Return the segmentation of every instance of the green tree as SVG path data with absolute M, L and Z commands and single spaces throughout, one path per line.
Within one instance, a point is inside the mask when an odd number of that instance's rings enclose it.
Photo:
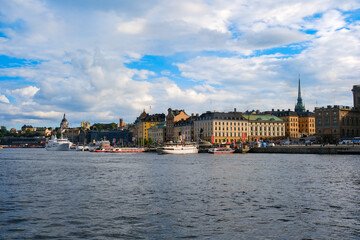
M 111 130 L 113 130 L 117 129 L 117 124 L 113 122 L 110 124 Z
M 148 145 L 152 145 L 153 143 L 153 141 L 150 137 L 148 140 Z

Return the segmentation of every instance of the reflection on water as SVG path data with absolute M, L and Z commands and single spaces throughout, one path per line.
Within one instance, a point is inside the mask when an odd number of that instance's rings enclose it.
M 242 154 L 220 156 L 205 154 L 182 156 L 158 155 L 150 153 L 134 154 L 112 154 L 81 152 L 48 152 L 43 149 L 2 149 L 0 153 L 0 239 L 74 239 L 78 238 L 95 239 L 110 239 L 114 238 L 137 239 L 145 238 L 158 239 L 187 238 L 244 239 L 260 239 L 267 238 L 290 239 L 360 239 L 360 156 L 310 155 Z

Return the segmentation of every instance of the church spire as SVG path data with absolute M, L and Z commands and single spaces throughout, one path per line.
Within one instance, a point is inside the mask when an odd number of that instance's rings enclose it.
M 301 92 L 300 78 L 300 74 L 299 73 L 298 88 L 298 94 L 297 103 L 295 107 L 295 112 L 300 113 L 305 112 L 305 107 L 302 101 Z
M 300 79 L 300 75 L 299 73 L 298 87 L 298 98 L 297 98 L 299 103 L 299 101 L 302 102 L 301 93 Z

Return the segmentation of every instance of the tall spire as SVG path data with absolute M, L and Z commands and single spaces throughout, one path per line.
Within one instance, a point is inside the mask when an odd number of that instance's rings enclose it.
M 297 97 L 298 101 L 301 101 L 302 103 L 301 92 L 300 79 L 300 75 L 299 73 L 298 87 L 298 99 Z
M 298 94 L 297 103 L 295 107 L 295 112 L 300 113 L 305 112 L 305 107 L 302 101 L 301 92 L 300 78 L 300 74 L 299 73 L 298 88 Z

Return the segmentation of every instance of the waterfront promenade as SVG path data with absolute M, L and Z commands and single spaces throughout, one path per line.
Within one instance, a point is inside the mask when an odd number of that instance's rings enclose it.
M 312 145 L 286 145 L 270 147 L 252 148 L 247 152 L 251 153 L 275 153 L 298 154 L 360 154 L 360 145 L 326 145 L 314 144 Z

